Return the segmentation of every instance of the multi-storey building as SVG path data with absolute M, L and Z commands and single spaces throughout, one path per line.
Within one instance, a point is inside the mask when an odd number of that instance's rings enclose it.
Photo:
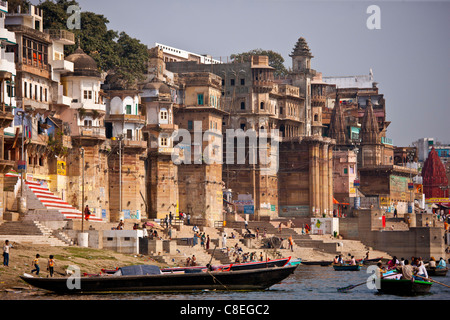
M 75 52 L 64 59 L 73 63 L 73 72 L 66 72 L 61 75 L 61 81 L 63 88 L 63 95 L 72 98 L 70 106 L 61 111 L 59 117 L 68 127 L 71 137 L 72 148 L 68 150 L 67 161 L 68 177 L 67 198 L 68 202 L 81 209 L 86 205 L 90 207 L 94 216 L 98 218 L 108 218 L 110 202 L 108 188 L 109 188 L 107 156 L 110 149 L 106 141 L 104 121 L 106 113 L 106 106 L 103 100 L 104 94 L 101 87 L 102 79 L 96 63 L 92 58 L 85 53 L 79 47 Z
M 331 77 L 322 77 L 323 82 L 329 85 L 327 97 L 328 104 L 323 108 L 324 120 L 325 134 L 336 140 L 336 152 L 334 173 L 335 177 L 334 185 L 340 192 L 335 195 L 340 202 L 349 202 L 349 198 L 364 196 L 380 196 L 380 206 L 389 208 L 396 207 L 399 212 L 406 212 L 411 209 L 416 198 L 420 199 L 420 195 L 416 195 L 410 185 L 417 174 L 417 170 L 400 160 L 395 161 L 394 153 L 397 149 L 397 156 L 401 150 L 393 145 L 393 141 L 387 137 L 387 129 L 390 123 L 386 118 L 386 108 L 384 96 L 380 94 L 371 70 L 368 76 Z M 333 90 L 335 98 L 331 98 Z
M 178 97 L 179 89 L 177 85 L 174 81 L 174 74 L 165 70 L 165 65 L 162 51 L 156 47 L 149 50 L 150 57 L 148 67 L 147 78 L 145 82 L 139 85 L 141 99 L 146 119 L 146 123 L 143 129 L 143 133 L 148 145 L 146 184 L 147 191 L 146 195 L 148 206 L 147 214 L 151 218 L 163 218 L 171 213 L 175 214 L 179 206 L 178 187 L 178 167 L 172 160 L 173 149 L 174 143 L 173 138 L 173 134 L 178 128 L 174 121 L 174 113 L 175 105 L 180 102 Z
M 159 48 L 163 54 L 163 59 L 165 62 L 188 61 L 194 61 L 198 63 L 205 64 L 215 64 L 222 62 L 219 60 L 214 59 L 209 55 L 205 55 L 207 54 L 202 55 L 194 53 L 166 45 L 165 44 L 155 43 L 155 47 Z
M 311 54 L 305 40 L 300 38 L 291 55 L 293 62 L 293 73 L 283 79 L 275 79 L 267 57 L 263 56 L 253 56 L 249 62 L 242 62 L 215 64 L 209 66 L 190 61 L 167 63 L 167 68 L 176 74 L 195 72 L 211 72 L 222 78 L 222 107 L 227 112 L 222 119 L 222 130 L 225 134 L 227 129 L 237 130 L 241 129 L 246 132 L 253 131 L 258 139 L 269 132 L 269 151 L 274 142 L 271 138 L 281 141 L 276 170 L 268 170 L 268 165 L 261 162 L 251 163 L 248 156 L 244 164 L 224 163 L 222 167 L 223 180 L 227 189 L 232 189 L 234 201 L 244 198 L 253 203 L 255 219 L 275 217 L 279 215 L 291 216 L 330 215 L 333 207 L 332 196 L 332 177 L 331 170 L 332 140 L 320 137 L 321 127 L 320 111 L 313 118 L 311 106 L 311 80 L 315 73 L 311 68 Z M 225 150 L 225 160 L 239 150 Z M 271 136 L 271 129 L 279 129 L 279 136 Z M 257 155 L 261 151 L 259 145 L 254 151 Z M 319 189 L 319 184 L 326 184 L 326 188 Z M 307 160 L 310 152 L 314 160 Z M 245 147 L 245 155 L 249 154 L 249 149 Z
M 145 124 L 145 116 L 142 115 L 142 109 L 141 100 L 138 90 L 129 90 L 118 88 L 108 88 L 105 92 L 107 93 L 106 104 L 106 116 L 105 120 L 106 134 L 106 138 L 111 139 L 110 143 L 111 149 L 108 155 L 109 195 L 110 195 L 110 219 L 115 222 L 121 218 L 128 219 L 140 219 L 147 214 L 145 196 L 146 191 L 145 184 L 145 163 L 147 147 L 147 143 L 143 138 L 142 129 Z
M 15 163 L 12 158 L 11 152 L 5 145 L 5 135 L 13 136 L 14 132 L 12 124 L 14 119 L 13 110 L 16 106 L 15 95 L 16 68 L 14 58 L 15 60 L 13 49 L 16 44 L 16 38 L 14 33 L 7 30 L 4 25 L 5 21 L 5 16 L 8 12 L 8 2 L 0 1 L 0 218 L 5 211 L 4 190 L 4 177 L 7 172 L 12 169 Z
M 184 89 L 184 103 L 176 109 L 175 122 L 179 128 L 187 129 L 187 132 L 181 132 L 180 136 L 183 137 L 182 148 L 177 149 L 183 152 L 183 162 L 178 165 L 179 211 L 190 213 L 193 219 L 202 219 L 209 225 L 214 225 L 214 221 L 223 221 L 222 166 L 222 125 L 223 117 L 227 115 L 221 104 L 221 78 L 211 73 L 193 73 L 179 74 L 180 83 Z M 190 144 L 183 139 L 190 137 Z

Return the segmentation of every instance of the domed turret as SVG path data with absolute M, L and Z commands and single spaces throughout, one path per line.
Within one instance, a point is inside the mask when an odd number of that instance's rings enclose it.
M 97 64 L 95 60 L 87 54 L 79 47 L 74 53 L 65 58 L 68 61 L 73 62 L 74 66 L 74 72 L 69 75 L 79 76 L 100 77 L 100 72 L 99 72 Z

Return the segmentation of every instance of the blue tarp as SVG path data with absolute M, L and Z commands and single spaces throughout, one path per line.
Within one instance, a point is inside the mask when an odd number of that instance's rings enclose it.
M 134 266 L 129 266 L 120 268 L 121 273 L 123 276 L 128 275 L 146 275 L 161 274 L 160 268 L 158 266 L 152 265 L 132 265 Z

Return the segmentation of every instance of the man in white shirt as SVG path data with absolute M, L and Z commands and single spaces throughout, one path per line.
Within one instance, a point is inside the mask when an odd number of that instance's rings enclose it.
M 6 240 L 4 245 L 3 248 L 3 259 L 4 257 L 3 264 L 5 266 L 9 266 L 9 256 L 10 248 L 13 246 L 9 244 L 9 240 Z

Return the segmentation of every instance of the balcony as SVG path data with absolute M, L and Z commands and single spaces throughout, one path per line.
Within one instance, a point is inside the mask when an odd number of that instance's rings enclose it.
M 43 31 L 49 35 L 51 40 L 60 42 L 64 44 L 65 45 L 74 45 L 75 43 L 75 34 L 66 30 L 48 29 Z
M 7 31 L 9 30 L 5 28 L 1 26 L 0 27 L 0 40 L 10 44 L 16 44 L 16 40 L 15 33 L 13 32 Z M 13 54 L 13 60 L 11 61 L 14 61 L 14 56 Z
M 393 140 L 391 138 L 381 137 L 381 143 L 387 145 L 391 145 L 392 147 L 393 143 Z
M 95 103 L 91 100 L 87 100 L 83 102 L 75 102 L 71 103 L 71 108 L 76 109 L 85 109 L 86 111 L 90 111 L 94 110 L 99 111 L 105 113 L 106 111 L 106 106 L 105 104 L 101 104 Z
M 8 72 L 12 74 L 16 74 L 16 68 L 14 60 L 14 53 L 5 53 L 2 49 L 0 60 L 0 71 L 3 71 Z
M 0 3 L 0 11 L 5 12 L 3 13 L 8 13 L 8 2 L 6 1 L 1 0 Z
M 74 63 L 66 60 L 54 60 L 51 64 L 54 72 L 64 73 L 69 72 L 73 72 L 74 70 Z
M 22 104 L 26 111 L 28 109 L 35 110 L 49 110 L 49 102 L 40 101 L 27 98 L 22 98 Z
M 124 149 L 136 149 L 142 152 L 143 151 L 147 148 L 147 141 L 140 141 L 128 139 L 125 139 L 121 141 L 121 143 Z M 111 140 L 111 146 L 118 146 L 119 144 L 119 140 Z
M 107 116 L 105 120 L 108 121 L 116 121 L 132 123 L 145 124 L 146 120 L 146 117 L 144 116 L 139 115 L 121 114 L 111 114 Z
M 3 128 L 9 127 L 9 126 L 12 122 L 14 120 L 14 116 L 11 111 L 12 111 L 12 108 L 4 103 L 0 103 L 0 127 Z
M 274 84 L 272 80 L 254 80 L 252 84 L 253 84 L 253 88 L 256 92 L 263 93 L 268 93 L 272 91 L 273 85 Z
M 81 137 L 91 139 L 93 139 L 106 140 L 105 129 L 104 127 L 83 126 L 79 126 L 78 129 L 79 130 L 78 135 L 74 136 Z
M 144 126 L 142 130 L 144 131 L 161 132 L 172 132 L 178 130 L 178 125 L 172 124 L 146 124 L 148 125 Z

